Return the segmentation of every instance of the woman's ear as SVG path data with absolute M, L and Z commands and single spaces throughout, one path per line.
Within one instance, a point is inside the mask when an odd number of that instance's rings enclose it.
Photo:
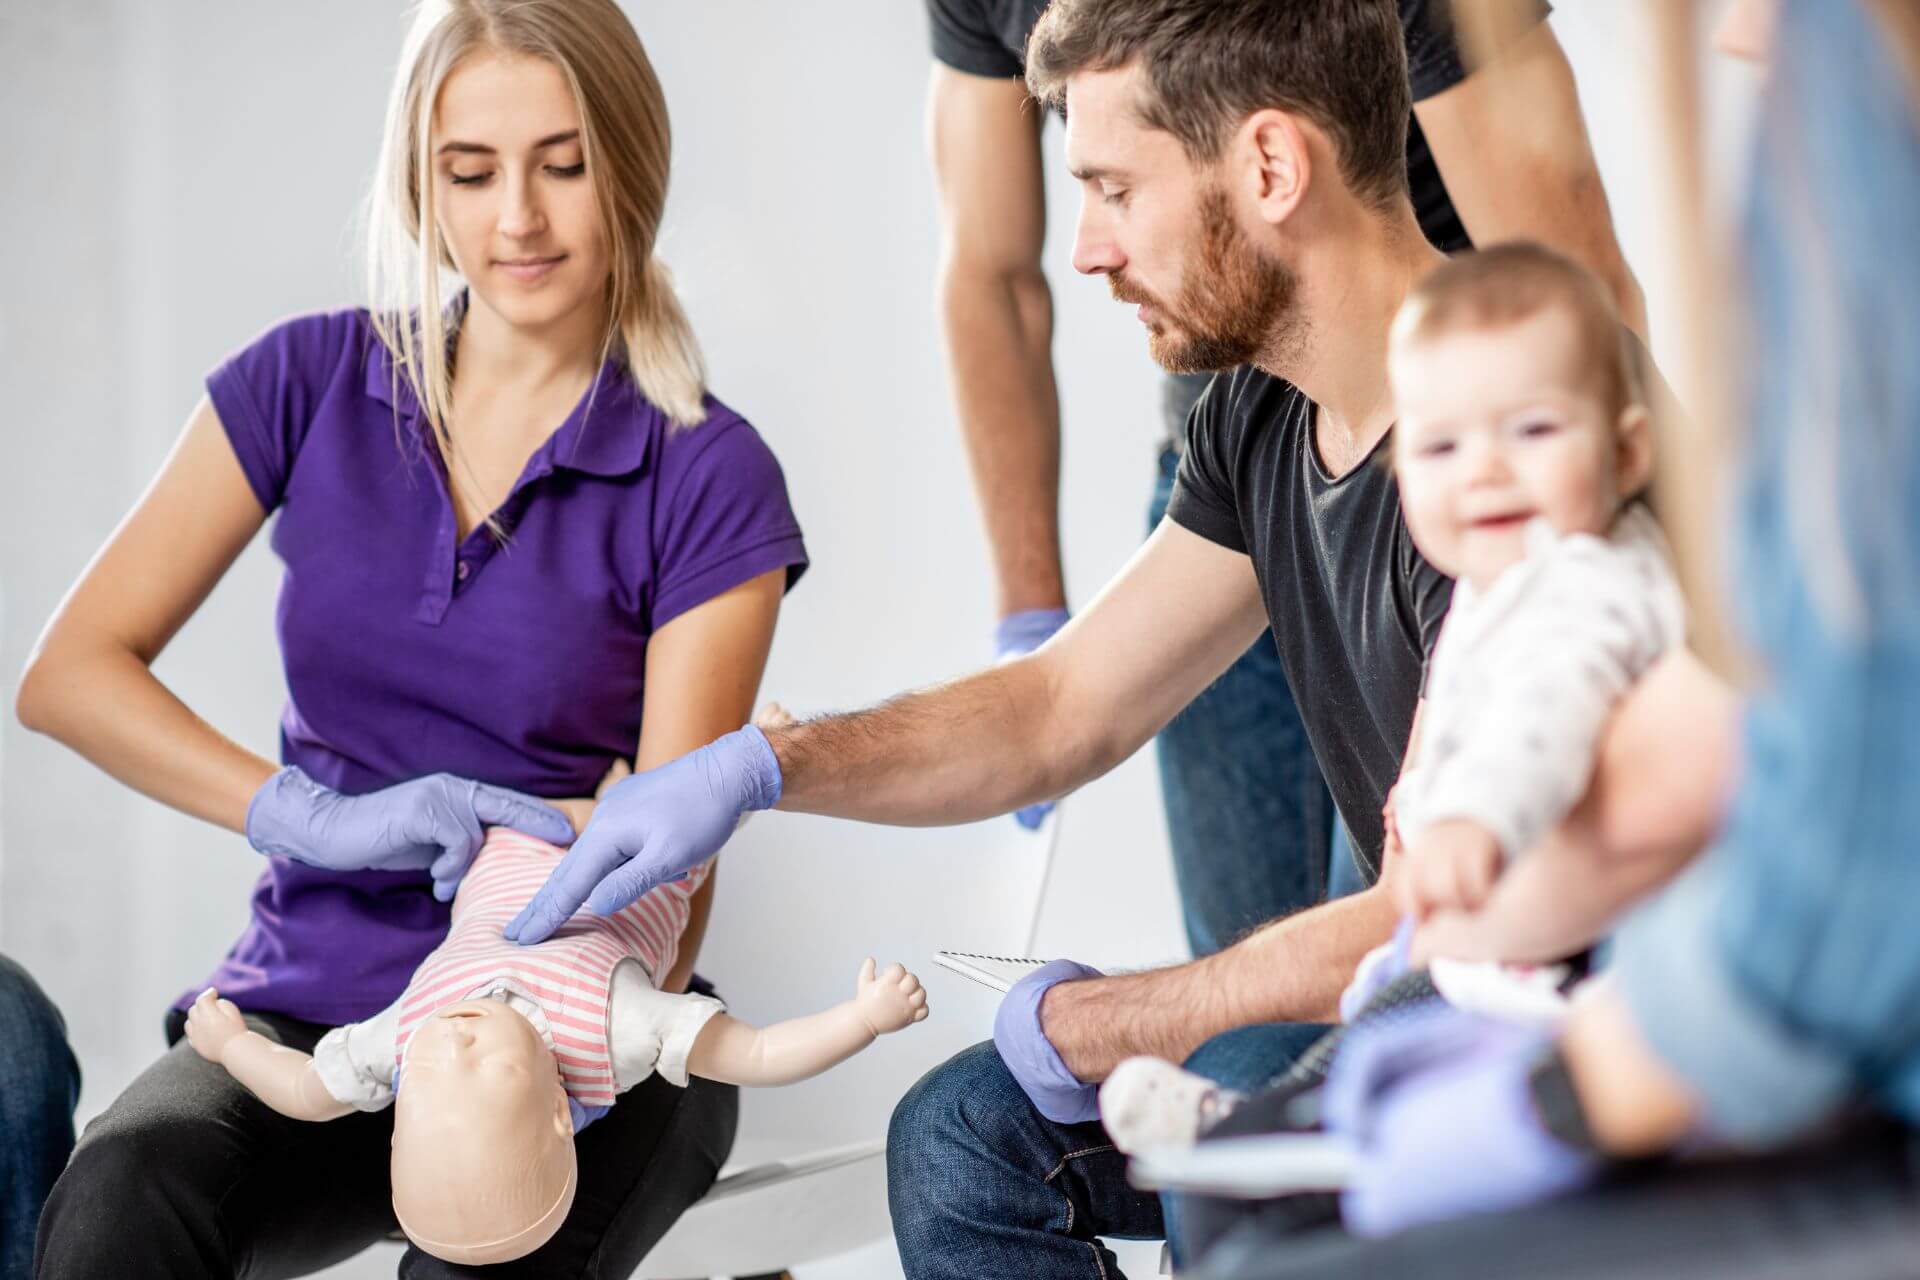
M 1654 445 L 1651 415 L 1645 405 L 1636 403 L 1628 406 L 1620 413 L 1617 423 L 1616 465 L 1618 494 L 1622 499 L 1638 494 L 1646 488 L 1652 477 Z

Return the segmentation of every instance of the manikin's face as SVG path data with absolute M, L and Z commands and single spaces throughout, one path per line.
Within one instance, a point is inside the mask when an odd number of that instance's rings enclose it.
M 456 1091 L 480 1106 L 521 1107 L 531 1092 L 547 1098 L 558 1080 L 551 1053 L 527 1019 L 500 1000 L 480 999 L 448 1005 L 420 1023 L 407 1048 L 405 1077 L 406 1087 Z
M 486 307 L 517 328 L 538 329 L 578 313 L 582 307 L 602 307 L 609 276 L 607 240 L 585 165 L 578 110 L 559 69 L 543 59 L 481 50 L 464 58 L 444 80 L 430 129 L 437 224 L 459 271 L 468 281 L 475 304 Z
M 552 1235 L 572 1202 L 575 1168 L 570 1115 L 555 1059 L 529 1020 L 501 1001 L 475 1000 L 449 1005 L 423 1021 L 407 1044 L 396 1108 L 391 1171 L 396 1213 L 412 1241 L 444 1260 L 479 1264 L 523 1256 Z
M 1086 274 L 1106 274 L 1115 300 L 1137 304 L 1153 358 L 1171 372 L 1203 372 L 1231 368 L 1271 354 L 1293 322 L 1294 277 L 1285 264 L 1258 246 L 1259 224 L 1244 224 L 1217 164 L 1193 165 L 1175 136 L 1140 122 L 1135 107 L 1144 77 L 1135 66 L 1112 71 L 1079 73 L 1068 84 L 1066 146 L 1069 167 L 1083 188 L 1074 252 L 1074 268 Z
M 1637 407 L 1615 418 L 1600 401 L 1589 358 L 1579 349 L 1576 324 L 1563 307 L 1549 307 L 1515 324 L 1493 329 L 1464 328 L 1432 337 L 1395 344 L 1388 365 L 1398 415 L 1394 456 L 1401 503 L 1410 534 L 1424 556 L 1441 571 L 1483 589 L 1525 555 L 1524 532 L 1528 521 L 1543 516 L 1558 533 L 1605 533 L 1624 498 L 1645 479 L 1627 444 Z

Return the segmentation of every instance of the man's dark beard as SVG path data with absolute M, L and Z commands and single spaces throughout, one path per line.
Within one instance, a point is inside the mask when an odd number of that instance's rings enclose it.
M 1290 326 L 1297 281 L 1289 267 L 1259 252 L 1235 223 L 1225 191 L 1214 185 L 1200 199 L 1200 246 L 1186 272 L 1177 303 L 1171 307 L 1133 287 L 1119 272 L 1108 277 L 1115 300 L 1149 305 L 1161 312 L 1158 331 L 1149 330 L 1150 355 L 1170 373 L 1218 372 L 1252 362 Z

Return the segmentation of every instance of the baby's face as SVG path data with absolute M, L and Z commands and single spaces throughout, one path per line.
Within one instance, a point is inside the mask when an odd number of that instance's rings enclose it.
M 1389 365 L 1398 418 L 1395 430 L 1395 466 L 1404 516 L 1416 545 L 1435 568 L 1483 589 L 1525 555 L 1524 532 L 1529 520 L 1543 516 L 1558 533 L 1605 533 L 1632 478 L 1623 464 L 1623 426 L 1601 402 L 1590 362 L 1578 348 L 1576 323 L 1560 308 L 1548 308 L 1516 324 L 1486 330 L 1466 328 L 1394 346 Z

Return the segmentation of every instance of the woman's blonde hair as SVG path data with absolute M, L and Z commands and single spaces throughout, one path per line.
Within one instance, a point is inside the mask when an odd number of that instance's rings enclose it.
M 454 67 L 472 51 L 487 49 L 541 58 L 558 68 L 571 89 L 580 118 L 583 156 L 607 236 L 610 260 L 605 354 L 619 354 L 641 393 L 679 426 L 703 421 L 704 368 L 701 353 L 666 268 L 653 253 L 669 186 L 670 132 L 663 91 L 634 28 L 613 0 L 420 0 L 391 90 L 379 163 L 367 210 L 368 285 L 374 329 L 424 411 L 451 474 L 455 449 L 450 435 L 451 373 L 445 286 L 454 264 L 437 226 L 431 168 L 431 119 L 441 88 Z

